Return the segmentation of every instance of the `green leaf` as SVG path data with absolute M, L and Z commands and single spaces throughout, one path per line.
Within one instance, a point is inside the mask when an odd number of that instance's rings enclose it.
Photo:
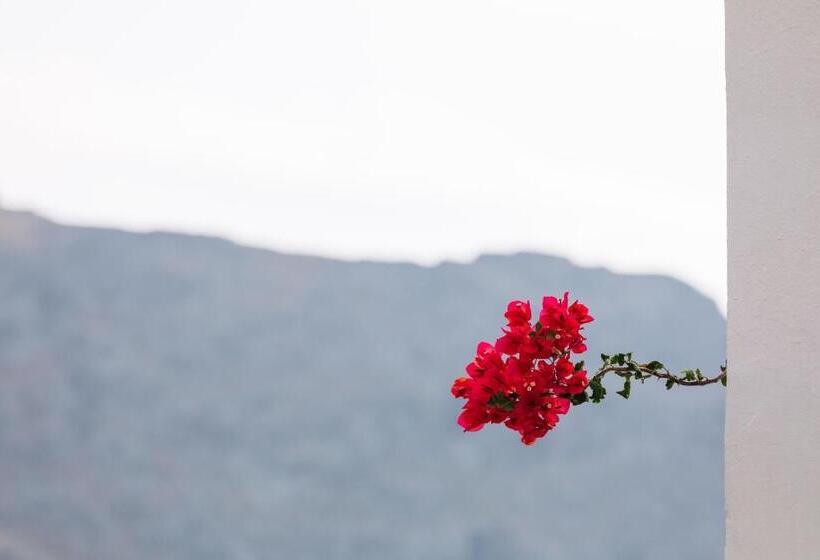
M 669 390 L 675 385 L 675 381 L 672 379 L 668 379 L 666 382 L 666 389 Z
M 721 379 L 721 383 L 725 388 L 727 385 L 727 376 L 724 375 Z
M 624 383 L 623 390 L 616 392 L 625 399 L 628 399 L 630 395 L 631 389 L 631 383 L 629 379 L 626 379 Z
M 575 367 L 575 371 L 579 371 L 583 369 L 584 365 L 584 361 L 583 360 L 576 363 Z
M 594 379 L 589 386 L 591 388 L 592 392 L 590 399 L 593 403 L 598 403 L 605 397 L 606 393 L 606 388 L 602 384 L 600 380 Z
M 695 372 L 692 370 L 685 370 L 682 372 L 685 376 L 685 379 L 689 381 L 696 379 L 695 378 Z
M 508 396 L 500 392 L 495 394 L 489 399 L 488 404 L 489 406 L 505 410 L 506 411 L 512 411 L 514 407 L 514 402 Z
M 606 354 L 602 353 L 601 354 L 601 360 L 604 362 L 609 362 L 610 358 L 610 356 Z
M 583 392 L 578 394 L 570 396 L 570 400 L 572 404 L 576 406 L 584 403 L 588 401 L 588 396 L 586 392 Z
M 653 360 L 646 365 L 647 368 L 654 371 L 665 368 L 664 367 L 664 365 L 660 362 L 656 360 Z

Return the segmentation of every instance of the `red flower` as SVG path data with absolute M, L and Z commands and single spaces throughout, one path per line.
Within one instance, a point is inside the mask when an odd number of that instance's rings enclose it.
M 586 372 L 571 361 L 570 356 L 586 351 L 585 338 L 580 332 L 585 324 L 593 320 L 585 306 L 576 301 L 571 306 L 567 292 L 560 301 L 554 297 L 545 297 L 536 327 L 531 325 L 532 314 L 529 302 L 516 300 L 509 303 L 505 315 L 508 324 L 494 346 L 484 341 L 478 345 L 475 358 L 465 367 L 469 376 L 456 379 L 451 389 L 453 396 L 467 400 L 457 422 L 467 431 L 478 431 L 487 423 L 502 423 L 519 433 L 523 442 L 528 445 L 545 435 L 558 424 L 560 415 L 568 413 L 571 403 L 567 397 L 583 392 L 589 386 Z
M 497 340 L 495 346 L 496 350 L 504 354 L 511 355 L 522 353 L 523 354 L 532 355 L 536 354 L 538 350 L 538 346 L 533 336 L 531 336 L 532 328 L 529 324 L 513 326 L 503 329 L 504 335 Z
M 586 373 L 583 369 L 579 369 L 566 358 L 560 358 L 556 365 L 556 379 L 566 394 L 573 395 L 578 394 L 584 391 L 588 384 Z
M 525 325 L 529 326 L 530 321 L 532 317 L 530 303 L 518 300 L 515 300 L 510 302 L 504 315 L 508 321 L 508 325 L 511 326 Z
M 466 377 L 456 378 L 450 391 L 455 398 L 464 398 L 468 395 L 469 391 L 469 387 L 470 379 Z
M 458 424 L 466 431 L 477 431 L 483 428 L 486 423 L 489 422 L 489 410 L 485 407 L 474 406 L 468 403 L 464 408 L 458 419 Z
M 566 394 L 573 395 L 579 394 L 585 391 L 589 384 L 586 373 L 586 371 L 577 371 L 567 383 L 566 388 Z
M 486 342 L 479 342 L 477 349 L 477 354 L 473 362 L 467 365 L 466 370 L 469 375 L 474 378 L 483 376 L 488 371 L 493 371 L 502 367 L 504 363 L 501 355 L 494 346 Z
M 555 364 L 555 375 L 559 383 L 565 383 L 572 378 L 574 371 L 574 366 L 570 360 L 564 357 L 560 357 Z
M 588 314 L 588 308 L 584 305 L 577 301 L 570 306 L 568 310 L 570 314 L 574 316 L 577 321 L 582 324 L 594 321 L 594 318 Z M 565 298 L 569 295 L 565 294 Z
M 566 292 L 561 300 L 551 296 L 543 298 L 542 310 L 539 316 L 539 323 L 544 326 L 546 336 L 551 339 L 555 349 L 562 353 L 568 351 L 575 353 L 582 353 L 586 351 L 585 338 L 580 333 L 583 325 L 594 320 L 588 313 L 588 308 L 577 301 L 569 305 L 569 296 Z

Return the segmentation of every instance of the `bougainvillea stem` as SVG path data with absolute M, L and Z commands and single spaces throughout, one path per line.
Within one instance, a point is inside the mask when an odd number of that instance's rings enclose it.
M 613 373 L 624 378 L 631 376 L 636 379 L 642 379 L 655 378 L 660 380 L 671 381 L 675 384 L 685 386 L 703 386 L 718 383 L 725 384 L 727 377 L 727 371 L 722 368 L 721 374 L 711 377 L 703 376 L 692 379 L 687 378 L 684 371 L 681 375 L 673 374 L 664 368 L 660 370 L 650 368 L 647 364 L 640 364 L 638 374 L 632 369 L 626 367 L 614 366 L 602 366 L 596 373 L 593 379 L 601 379 L 608 373 Z M 696 370 L 686 370 L 689 371 L 698 371 Z

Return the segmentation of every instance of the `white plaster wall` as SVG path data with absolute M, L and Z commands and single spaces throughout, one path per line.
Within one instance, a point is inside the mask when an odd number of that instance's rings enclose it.
M 820 560 L 820 0 L 726 0 L 728 119 L 729 243 L 729 296 L 728 357 L 731 376 L 728 391 L 726 443 L 727 560 Z

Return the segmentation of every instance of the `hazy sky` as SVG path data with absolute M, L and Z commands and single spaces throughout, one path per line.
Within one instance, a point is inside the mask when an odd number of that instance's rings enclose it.
M 725 157 L 722 1 L 718 0 L 441 0 L 139 1 L 0 0 L 0 204 L 36 210 L 62 221 L 143 229 L 158 228 L 217 234 L 254 245 L 347 258 L 408 259 L 424 263 L 469 259 L 483 251 L 533 250 L 567 256 L 578 263 L 606 265 L 617 270 L 670 273 L 688 281 L 725 305 Z

